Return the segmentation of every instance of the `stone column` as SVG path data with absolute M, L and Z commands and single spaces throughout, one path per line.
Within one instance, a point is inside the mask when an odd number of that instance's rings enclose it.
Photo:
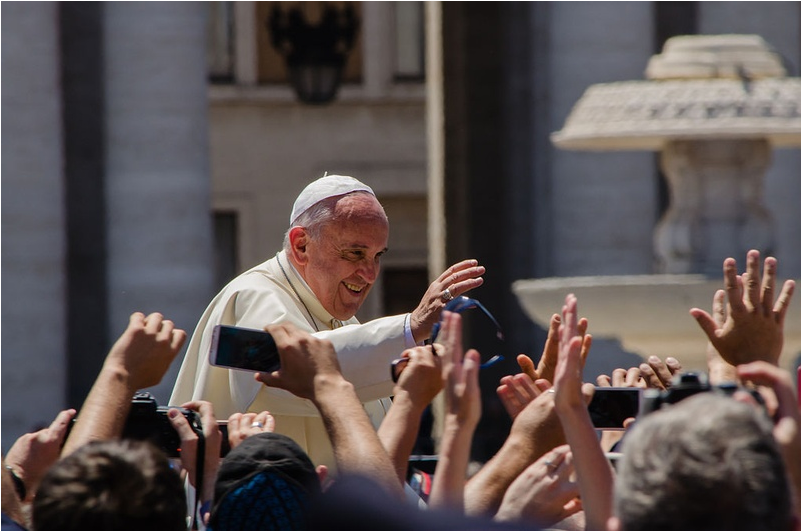
M 2 308 L 3 333 L 2 338 L 2 446 L 5 453 L 17 437 L 41 424 L 49 424 L 64 404 L 66 384 L 65 269 L 65 219 L 62 165 L 61 113 L 58 26 L 58 4 L 51 2 L 32 3 L 10 2 L 2 5 L 2 164 L 3 186 L 2 211 L 2 271 L 3 275 Z
M 557 276 L 612 274 L 644 274 L 652 272 L 652 233 L 656 221 L 657 201 L 656 167 L 653 155 L 645 153 L 611 153 L 600 155 L 552 149 L 551 157 L 551 229 L 553 243 L 550 274 Z M 590 84 L 641 78 L 652 51 L 646 43 L 653 42 L 652 5 L 646 2 L 557 2 L 551 4 L 549 86 L 551 131 L 559 130 L 574 104 Z
M 194 2 L 117 2 L 105 4 L 106 134 L 106 184 L 109 302 L 109 334 L 111 341 L 123 331 L 132 312 L 160 312 L 191 334 L 212 293 L 213 273 L 208 140 L 205 50 L 206 4 Z M 180 361 L 176 361 L 154 394 L 164 404 L 169 396 Z

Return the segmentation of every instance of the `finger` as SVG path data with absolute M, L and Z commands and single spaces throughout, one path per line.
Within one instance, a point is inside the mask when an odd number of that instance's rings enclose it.
M 187 335 L 185 331 L 181 329 L 174 329 L 172 332 L 171 342 L 170 347 L 173 352 L 177 352 L 181 349 L 187 338 Z
M 228 417 L 228 427 L 229 439 L 231 439 L 235 433 L 239 431 L 241 425 L 242 413 L 237 412 Z
M 611 378 L 607 375 L 602 374 L 596 377 L 596 385 L 600 387 L 612 387 L 612 383 Z
M 776 282 L 777 260 L 773 257 L 767 257 L 764 262 L 764 275 L 762 281 L 760 300 L 760 308 L 764 316 L 770 316 L 773 309 L 775 286 Z
M 623 387 L 625 383 L 625 380 L 627 372 L 625 369 L 619 368 L 613 369 L 612 378 L 612 387 Z
M 478 384 L 478 375 L 481 359 L 479 352 L 474 349 L 469 349 L 464 355 L 462 364 L 461 379 L 473 388 L 475 388 Z
M 163 315 L 158 312 L 153 312 L 146 317 L 144 322 L 145 328 L 148 333 L 156 335 L 161 328 L 161 324 L 163 320 Z
M 627 370 L 626 373 L 625 378 L 623 386 L 626 387 L 635 387 L 637 383 L 640 379 L 641 375 L 640 371 L 638 367 L 633 367 Z
M 534 367 L 534 364 L 530 357 L 524 354 L 519 354 L 516 359 L 521 371 L 525 374 L 533 381 L 537 380 L 540 377 Z
M 543 379 L 539 379 L 534 382 L 534 387 L 537 392 L 537 396 L 549 390 L 553 387 L 552 383 L 547 380 Z
M 496 389 L 496 393 L 505 409 L 511 418 L 514 418 L 522 409 L 522 405 L 518 400 L 515 394 L 509 385 L 502 384 Z
M 743 304 L 740 292 L 740 281 L 738 278 L 736 267 L 736 261 L 732 258 L 726 258 L 723 265 L 724 271 L 724 287 L 730 308 L 734 311 L 740 311 L 745 308 Z
M 725 308 L 726 292 L 723 290 L 717 290 L 713 296 L 712 319 L 717 327 L 721 327 L 724 325 L 726 317 L 725 312 Z
M 646 387 L 658 389 L 662 389 L 663 387 L 658 377 L 654 371 L 648 363 L 643 363 L 639 366 L 642 377 L 645 381 Z
M 749 303 L 749 307 L 753 309 L 757 309 L 761 308 L 760 299 L 760 284 L 759 261 L 759 252 L 755 250 L 751 250 L 747 253 L 746 260 L 746 273 L 744 277 L 746 292 L 746 299 Z
M 778 402 L 778 416 L 791 416 L 797 418 L 801 418 L 801 411 L 798 407 L 792 382 L 788 372 L 767 362 L 761 361 L 757 361 L 746 364 L 740 365 L 737 368 L 738 375 L 743 379 L 772 388 Z
M 269 412 L 264 412 L 266 413 L 264 423 L 264 431 L 269 432 L 275 432 L 276 422 L 275 417 Z
M 585 318 L 581 318 L 578 320 L 577 329 L 578 335 L 583 336 L 585 335 L 588 328 L 588 320 Z
M 173 427 L 178 434 L 181 442 L 192 441 L 197 439 L 197 435 L 189 424 L 184 415 L 176 408 L 170 408 L 168 411 L 168 418 Z
M 671 383 L 672 381 L 672 377 L 677 373 L 681 371 L 682 367 L 681 363 L 677 359 L 672 357 L 668 357 L 665 361 L 667 367 L 671 374 Z
M 695 319 L 702 330 L 706 335 L 709 341 L 716 346 L 718 342 L 718 330 L 720 329 L 713 318 L 704 310 L 697 308 L 692 308 L 690 311 L 691 316 Z
M 174 327 L 174 322 L 168 319 L 163 319 L 159 328 L 156 335 L 156 339 L 159 341 L 166 341 L 171 340 L 172 334 Z
M 672 375 L 668 369 L 665 364 L 659 357 L 655 356 L 649 356 L 648 363 L 654 371 L 659 380 L 660 386 L 665 389 L 672 379 Z
M 133 312 L 129 318 L 129 327 L 145 327 L 145 315 L 141 312 Z
M 60 432 L 66 432 L 67 427 L 72 420 L 76 414 L 76 409 L 67 409 L 61 411 L 50 424 L 49 429 L 57 433 Z
M 533 383 L 527 375 L 519 374 L 514 376 L 513 376 L 508 385 L 510 389 L 514 394 L 517 400 L 521 405 L 525 405 L 534 400 L 539 395 Z
M 586 360 L 590 351 L 592 344 L 593 338 L 591 334 L 585 334 L 583 338 L 580 354 L 580 362 L 582 370 L 586 363 Z
M 776 321 L 779 325 L 783 325 L 784 321 L 795 287 L 795 282 L 792 280 L 786 280 L 780 294 L 773 309 Z
M 559 327 L 561 324 L 561 316 L 558 314 L 553 314 L 550 320 L 548 333 L 545 344 L 543 348 L 543 352 L 538 365 L 538 376 L 553 380 L 553 371 L 556 365 L 556 361 L 558 357 L 559 345 Z
M 590 383 L 585 383 L 581 385 L 581 393 L 584 399 L 585 405 L 589 405 L 591 401 L 595 391 L 595 386 Z

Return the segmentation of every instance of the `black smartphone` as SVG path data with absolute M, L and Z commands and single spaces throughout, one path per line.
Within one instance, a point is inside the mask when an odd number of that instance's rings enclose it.
M 225 325 L 218 325 L 214 327 L 209 359 L 211 365 L 255 372 L 271 372 L 280 369 L 280 359 L 275 342 L 271 335 L 265 331 Z
M 597 429 L 614 430 L 624 430 L 623 424 L 626 419 L 636 417 L 639 410 L 640 395 L 641 391 L 639 388 L 623 387 L 596 387 L 592 400 L 588 407 L 593 424 Z

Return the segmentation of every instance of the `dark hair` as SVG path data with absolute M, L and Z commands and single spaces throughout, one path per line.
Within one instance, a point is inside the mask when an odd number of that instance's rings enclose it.
M 171 469 L 167 457 L 150 443 L 127 440 L 89 443 L 55 464 L 44 477 L 33 504 L 33 527 L 38 531 L 84 531 L 88 529 L 97 529 L 121 531 L 161 530 L 170 531 L 185 531 L 187 527 L 187 507 L 182 483 L 177 473 Z

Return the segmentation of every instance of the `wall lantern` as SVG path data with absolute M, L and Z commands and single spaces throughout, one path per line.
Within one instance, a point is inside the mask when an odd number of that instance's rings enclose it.
M 352 5 L 348 4 L 341 8 L 329 2 L 321 2 L 324 6 L 319 22 L 315 25 L 309 22 L 299 7 L 283 8 L 277 4 L 273 9 L 267 23 L 272 45 L 284 58 L 291 83 L 300 101 L 310 104 L 325 104 L 331 102 L 336 96 L 348 55 L 355 40 L 359 24 Z

